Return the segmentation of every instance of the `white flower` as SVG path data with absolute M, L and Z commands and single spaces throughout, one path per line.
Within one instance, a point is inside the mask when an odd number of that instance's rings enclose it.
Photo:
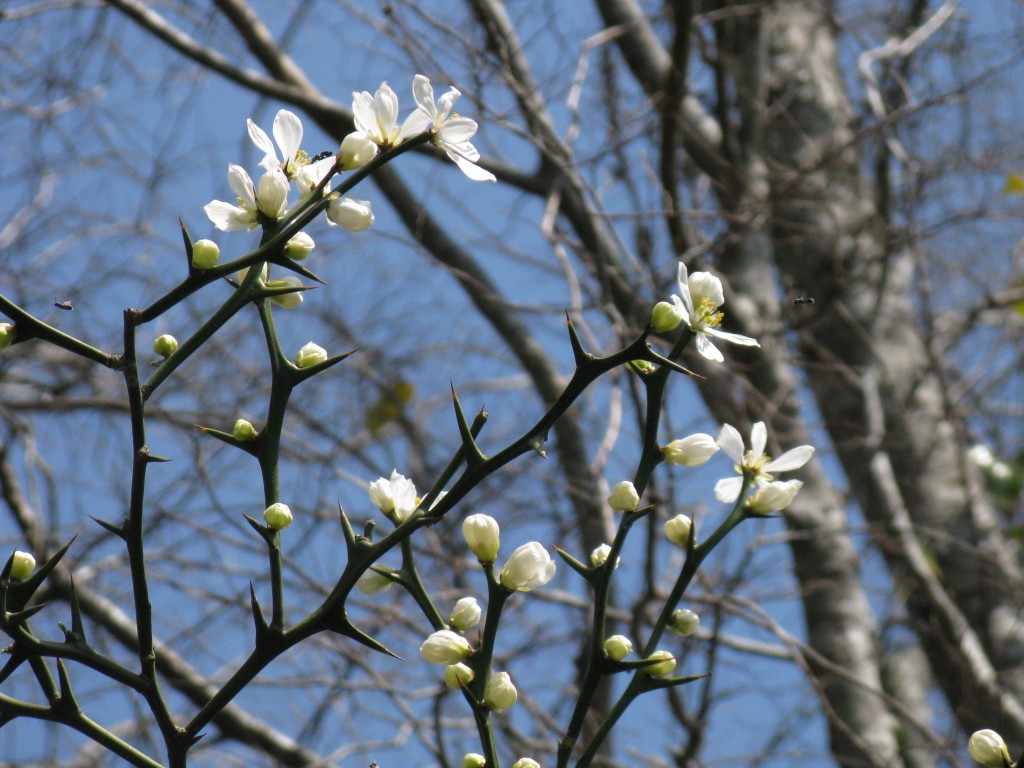
M 731 459 L 736 462 L 736 470 L 740 476 L 720 480 L 715 487 L 716 498 L 723 503 L 734 503 L 738 497 L 743 483 L 742 475 L 744 470 L 751 472 L 757 485 L 762 486 L 772 482 L 773 476 L 770 472 L 792 471 L 806 465 L 815 449 L 807 444 L 790 450 L 773 460 L 764 451 L 767 440 L 767 431 L 763 422 L 758 422 L 752 427 L 751 438 L 751 449 L 745 452 L 742 438 L 737 430 L 729 424 L 723 424 L 717 439 L 719 445 Z
M 995 458 L 990 448 L 983 444 L 977 444 L 968 449 L 968 456 L 976 466 L 983 468 L 991 467 L 995 460 Z
M 639 505 L 640 497 L 632 482 L 628 481 L 621 481 L 613 487 L 608 498 L 608 503 L 613 509 L 623 511 L 635 511 Z
M 419 499 L 413 482 L 394 469 L 389 479 L 379 478 L 370 485 L 369 494 L 372 503 L 379 508 L 382 512 L 400 523 L 405 521 L 419 505 Z
M 510 591 L 529 591 L 535 587 L 548 583 L 555 574 L 556 566 L 546 549 L 539 542 L 529 542 L 516 549 L 507 561 L 500 574 L 500 581 L 503 586 Z
M 609 658 L 615 661 L 620 661 L 631 653 L 633 645 L 630 639 L 622 635 L 612 635 L 606 639 L 603 645 L 604 655 Z
M 359 578 L 354 585 L 357 590 L 366 595 L 375 595 L 389 590 L 396 582 L 382 571 L 394 572 L 392 568 L 380 565 L 375 565 L 366 570 Z
M 510 708 L 517 701 L 517 690 L 511 681 L 510 676 L 507 672 L 497 672 L 490 675 L 485 685 L 483 701 L 484 706 L 489 709 L 498 711 Z
M 977 762 L 992 768 L 1002 768 L 1010 766 L 1012 762 L 1007 746 L 1001 736 L 993 730 L 985 729 L 976 732 L 969 738 L 968 751 L 971 757 Z
M 663 528 L 666 538 L 671 542 L 679 546 L 686 548 L 688 545 L 692 528 L 692 520 L 687 516 L 683 514 L 679 514 L 665 522 Z
M 750 499 L 749 504 L 751 511 L 756 514 L 765 515 L 786 509 L 792 502 L 803 485 L 798 479 L 788 481 L 775 481 L 766 483 L 758 488 Z
M 238 197 L 238 206 L 218 200 L 211 201 L 203 209 L 216 228 L 225 231 L 252 230 L 258 225 L 260 212 L 272 220 L 277 219 L 287 206 L 287 198 L 290 187 L 288 180 L 284 173 L 278 168 L 269 169 L 259 180 L 258 187 L 254 187 L 251 177 L 242 167 L 229 163 L 228 172 L 228 184 Z
M 482 617 L 482 611 L 475 597 L 464 597 L 456 602 L 448 623 L 458 631 L 463 633 L 475 626 L 479 623 Z
M 353 116 L 356 130 L 374 143 L 385 148 L 396 146 L 408 138 L 421 133 L 425 127 L 423 117 L 415 112 L 409 116 L 400 128 L 397 124 L 398 110 L 398 98 L 392 89 L 384 81 L 373 96 L 365 91 L 353 93 Z
M 345 196 L 341 196 L 330 200 L 325 214 L 330 224 L 338 225 L 349 231 L 357 232 L 366 230 L 373 225 L 375 219 L 370 201 L 362 200 Z
M 30 577 L 36 565 L 36 560 L 32 554 L 24 551 L 15 551 L 12 557 L 12 561 L 10 573 L 10 578 L 16 581 L 24 581 Z
M 265 132 L 256 125 L 252 119 L 247 120 L 248 133 L 254 144 L 266 154 L 259 166 L 269 169 L 277 168 L 284 172 L 288 179 L 294 179 L 300 167 L 308 164 L 308 158 L 299 148 L 303 134 L 303 128 L 300 119 L 290 111 L 281 108 L 275 116 L 272 130 L 283 159 L 279 159 L 274 146 Z
M 662 453 L 665 459 L 669 464 L 692 467 L 702 466 L 720 449 L 712 436 L 704 433 L 697 433 L 681 439 L 674 440 L 662 448 Z
M 468 546 L 475 556 L 482 562 L 492 562 L 496 557 L 500 543 L 500 530 L 497 521 L 493 518 L 484 514 L 474 514 L 467 517 L 462 523 L 462 532 Z
M 671 299 L 686 320 L 691 331 L 695 333 L 698 352 L 706 358 L 721 363 L 724 359 L 721 353 L 712 343 L 709 337 L 714 337 L 743 346 L 760 346 L 757 341 L 749 337 L 718 330 L 724 315 L 718 308 L 725 302 L 721 280 L 708 272 L 697 272 L 689 276 L 685 264 L 680 261 L 678 271 L 678 284 L 680 295 L 673 295 Z
M 289 526 L 293 522 L 293 517 L 289 507 L 285 504 L 278 502 L 267 507 L 264 512 L 264 518 L 269 528 L 276 530 L 280 530 Z
M 671 621 L 668 627 L 670 630 L 682 636 L 690 636 L 696 632 L 700 624 L 700 619 L 698 614 L 691 610 L 687 609 L 678 609 L 673 612 Z
M 472 655 L 473 650 L 468 640 L 451 630 L 441 630 L 431 634 L 420 647 L 419 651 L 421 656 L 430 663 L 448 666 L 464 661 Z
M 413 84 L 413 94 L 421 115 L 425 117 L 425 123 L 418 132 L 430 128 L 432 142 L 445 151 L 448 156 L 470 179 L 478 181 L 496 181 L 494 175 L 476 165 L 480 158 L 479 153 L 470 141 L 477 131 L 478 125 L 474 120 L 451 113 L 453 104 L 461 94 L 454 86 L 435 103 L 432 87 L 428 78 L 422 75 L 416 74 Z M 411 114 L 407 123 L 414 119 Z
M 300 349 L 295 358 L 295 364 L 300 368 L 307 368 L 325 362 L 328 358 L 326 350 L 311 341 Z

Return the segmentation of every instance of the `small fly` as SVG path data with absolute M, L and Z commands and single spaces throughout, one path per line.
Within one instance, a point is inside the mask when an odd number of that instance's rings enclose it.
M 310 158 L 310 163 L 314 163 L 332 156 L 335 154 L 333 151 L 328 150 L 320 153 Z
M 792 303 L 795 305 L 812 305 L 815 303 L 815 299 L 811 297 L 802 297 L 794 299 Z
M 59 309 L 66 311 L 72 311 L 74 307 L 73 306 L 70 300 L 59 300 L 54 303 L 54 306 Z

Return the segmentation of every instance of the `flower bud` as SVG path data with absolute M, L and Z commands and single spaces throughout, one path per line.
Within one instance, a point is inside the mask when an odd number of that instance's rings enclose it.
M 271 300 L 280 306 L 285 309 L 293 309 L 301 304 L 303 300 L 303 296 L 301 291 L 293 291 L 295 292 L 277 294 L 270 296 Z M 294 275 L 288 275 L 283 277 L 266 282 L 266 288 L 302 288 L 303 285 L 300 278 Z
M 351 170 L 364 166 L 376 156 L 378 147 L 374 142 L 361 132 L 353 132 L 344 137 L 340 145 L 339 154 L 340 166 L 342 170 Z
M 665 302 L 658 302 L 653 309 L 650 322 L 651 327 L 654 332 L 659 333 L 671 331 L 677 328 L 683 321 L 684 317 L 681 311 L 673 303 Z
M 323 348 L 311 341 L 304 345 L 297 354 L 295 360 L 295 364 L 300 368 L 308 368 L 325 362 L 328 358 L 326 351 Z
M 448 623 L 458 631 L 463 633 L 475 626 L 480 622 L 482 615 L 482 611 L 475 597 L 464 597 L 456 602 Z
M 985 729 L 976 732 L 969 738 L 968 751 L 971 757 L 977 762 L 992 768 L 1008 768 L 1012 763 L 1007 746 L 1001 736 L 993 730 Z
M 749 501 L 750 510 L 755 514 L 764 515 L 776 511 L 781 511 L 790 505 L 801 488 L 803 483 L 797 480 L 788 481 L 773 481 L 759 487 Z
M 194 268 L 200 270 L 207 270 L 215 266 L 219 258 L 219 246 L 213 241 L 206 239 L 200 239 L 192 244 L 192 252 L 191 263 Z
M 266 216 L 273 220 L 277 220 L 287 207 L 287 199 L 290 189 L 290 185 L 287 176 L 278 168 L 273 168 L 261 177 L 256 188 L 257 206 Z
M 468 546 L 475 556 L 482 562 L 492 562 L 496 557 L 500 542 L 500 531 L 497 521 L 493 518 L 484 514 L 474 514 L 467 517 L 462 523 L 462 532 Z
M 162 357 L 167 358 L 177 350 L 179 346 L 178 342 L 175 337 L 169 334 L 165 334 L 156 338 L 153 343 L 153 348 L 154 352 Z
M 498 711 L 510 708 L 517 701 L 517 691 L 507 672 L 491 673 L 486 683 L 484 691 L 483 704 L 489 709 Z
M 236 441 L 243 442 L 254 440 L 258 434 L 253 425 L 248 421 L 244 419 L 238 419 L 235 423 L 232 432 L 232 436 Z
M 540 764 L 536 761 L 531 758 L 524 757 L 516 761 L 512 766 L 512 768 L 540 768 Z
M 666 521 L 663 527 L 664 533 L 667 539 L 680 547 L 687 548 L 692 528 L 692 521 L 688 516 L 681 514 Z
M 599 567 L 605 563 L 610 555 L 611 547 L 607 544 L 601 544 L 591 552 L 589 558 L 591 563 L 595 568 Z
M 9 577 L 15 581 L 24 581 L 30 577 L 36 565 L 36 561 L 32 554 L 22 551 L 15 551 L 12 558 L 12 563 Z
M 632 643 L 630 639 L 622 635 L 612 635 L 606 639 L 603 645 L 604 654 L 606 657 L 615 661 L 620 661 L 632 652 Z
M 372 503 L 384 513 L 399 523 L 404 522 L 418 506 L 419 501 L 414 483 L 394 469 L 389 480 L 382 477 L 370 484 L 369 495 Z
M 462 768 L 486 768 L 486 758 L 482 755 L 475 753 L 467 753 L 464 757 L 462 763 Z
M 455 632 L 450 630 L 440 630 L 431 634 L 420 647 L 419 651 L 421 656 L 430 663 L 448 666 L 464 661 L 472 655 L 473 650 L 468 640 Z
M 0 325 L 0 350 L 4 350 L 11 346 L 15 339 L 15 328 L 14 324 L 3 322 Z
M 666 650 L 657 650 L 647 657 L 648 660 L 654 659 L 659 660 L 655 663 L 644 667 L 645 672 L 650 675 L 656 677 L 660 677 L 668 675 L 675 669 L 677 663 L 673 654 Z
M 289 526 L 293 522 L 293 517 L 289 507 L 283 503 L 277 502 L 266 508 L 263 516 L 269 528 L 276 530 L 281 530 Z
M 269 279 L 269 263 L 264 262 L 260 272 L 260 279 L 265 282 Z M 239 282 L 244 281 L 249 272 L 250 267 L 244 267 L 236 272 L 236 277 Z
M 693 635 L 697 630 L 700 624 L 700 616 L 691 610 L 685 609 L 678 609 L 673 612 L 671 620 L 668 627 L 671 631 L 682 636 L 687 637 Z
M 446 666 L 444 674 L 444 679 L 447 686 L 454 689 L 459 689 L 469 685 L 475 677 L 473 670 L 465 664 L 461 663 Z
M 354 232 L 363 231 L 371 227 L 374 222 L 374 218 L 370 202 L 349 197 L 343 196 L 330 201 L 326 213 L 328 220 L 332 223 Z
M 624 511 L 635 511 L 639 504 L 640 498 L 632 482 L 626 481 L 621 481 L 614 486 L 608 498 L 608 502 L 613 509 Z
M 395 572 L 387 566 L 375 565 L 365 571 L 357 580 L 354 586 L 360 592 L 365 595 L 375 595 L 388 590 L 395 584 L 394 580 L 381 571 Z
M 288 240 L 285 246 L 285 255 L 295 261 L 304 261 L 316 246 L 312 238 L 304 232 L 299 232 Z
M 702 466 L 719 450 L 719 446 L 712 436 L 702 433 L 698 433 L 681 439 L 675 440 L 662 448 L 662 453 L 666 461 L 671 464 L 692 467 Z
M 502 585 L 510 591 L 529 591 L 535 587 L 542 586 L 550 581 L 553 577 L 556 569 L 556 565 L 544 547 L 539 542 L 530 542 L 517 548 L 509 558 L 502 570 L 499 577 Z

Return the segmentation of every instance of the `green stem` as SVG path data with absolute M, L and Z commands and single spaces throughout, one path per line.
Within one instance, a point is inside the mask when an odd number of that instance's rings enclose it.
M 15 321 L 16 331 L 15 340 L 33 338 L 39 338 L 82 357 L 92 360 L 112 369 L 118 369 L 122 362 L 118 356 L 106 353 L 60 331 L 44 323 L 5 297 L 0 294 L 0 311 Z

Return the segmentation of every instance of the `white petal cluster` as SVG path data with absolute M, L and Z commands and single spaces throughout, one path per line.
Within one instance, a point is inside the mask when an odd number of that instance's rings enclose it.
M 499 578 L 502 585 L 510 591 L 529 591 L 534 588 L 546 584 L 554 577 L 556 565 L 545 548 L 539 542 L 529 542 L 517 548 L 509 558 L 502 570 Z
M 745 450 L 743 439 L 735 428 L 728 424 L 722 426 L 717 441 L 722 450 L 735 462 L 738 476 L 719 480 L 715 487 L 716 498 L 723 503 L 732 503 L 736 501 L 742 488 L 744 471 L 752 472 L 757 488 L 762 490 L 774 481 L 773 472 L 792 471 L 805 465 L 814 453 L 814 448 L 807 444 L 787 451 L 774 460 L 764 452 L 767 441 L 767 431 L 764 422 L 758 422 L 751 428 L 751 450 Z M 758 502 L 762 510 L 785 501 L 784 506 L 775 506 L 774 509 L 782 509 L 792 501 L 802 484 L 790 484 L 775 484 L 762 494 Z
M 430 129 L 432 142 L 443 150 L 447 155 L 468 178 L 477 181 L 496 181 L 495 175 L 477 166 L 480 157 L 479 153 L 470 141 L 479 127 L 475 121 L 452 112 L 452 107 L 461 94 L 454 86 L 435 103 L 433 89 L 428 78 L 422 75 L 416 74 L 413 84 L 413 94 L 420 113 L 425 119 L 426 124 L 419 130 Z
M 412 481 L 394 469 L 389 479 L 379 478 L 370 485 L 369 494 L 371 502 L 385 514 L 399 523 L 404 522 L 418 506 L 419 500 L 415 486 Z

